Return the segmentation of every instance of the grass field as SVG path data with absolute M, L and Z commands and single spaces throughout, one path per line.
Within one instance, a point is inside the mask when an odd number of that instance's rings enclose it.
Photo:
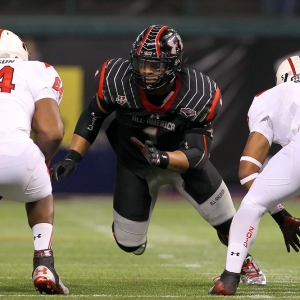
M 173 199 L 160 197 L 154 212 L 148 235 L 148 248 L 142 256 L 137 256 L 124 252 L 117 247 L 111 234 L 112 210 L 111 197 L 100 197 L 103 201 L 95 201 L 95 199 L 77 197 L 72 200 L 56 199 L 56 210 L 53 243 L 56 268 L 71 293 L 67 296 L 55 296 L 41 295 L 34 290 L 31 278 L 33 249 L 31 231 L 28 226 L 23 204 L 0 200 L 1 223 L 0 241 L 1 245 L 0 256 L 0 299 L 36 299 L 40 297 L 54 299 L 65 298 L 72 299 L 105 299 L 109 300 L 140 299 L 152 300 L 163 299 L 214 299 L 219 296 L 208 296 L 208 291 L 213 284 L 212 278 L 222 272 L 225 262 L 226 248 L 220 244 L 214 230 L 202 220 L 188 203 L 177 198 Z M 250 251 L 267 277 L 268 283 L 266 287 L 246 287 L 241 283 L 234 299 L 300 299 L 299 279 L 300 275 L 299 259 L 300 253 L 287 253 L 280 230 L 271 217 L 266 214 L 261 222 L 257 240 Z M 300 216 L 300 202 L 290 201 L 284 205 L 293 215 Z

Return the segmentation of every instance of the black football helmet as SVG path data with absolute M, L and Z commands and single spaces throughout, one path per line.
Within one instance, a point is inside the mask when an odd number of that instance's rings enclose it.
M 147 90 L 155 90 L 173 81 L 178 71 L 180 71 L 182 63 L 183 45 L 182 40 L 178 33 L 171 27 L 163 25 L 152 25 L 140 33 L 133 44 L 133 48 L 130 54 L 131 58 L 131 68 L 135 83 L 140 87 Z

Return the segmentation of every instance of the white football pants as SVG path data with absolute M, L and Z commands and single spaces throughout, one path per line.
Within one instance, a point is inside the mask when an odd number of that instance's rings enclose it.
M 29 202 L 33 202 L 44 198 L 52 193 L 52 188 L 47 166 L 46 165 L 44 156 L 36 144 L 34 144 L 32 140 L 28 138 L 19 141 L 3 143 L 0 142 L 0 196 L 9 200 L 26 203 Z
M 267 211 L 278 204 L 295 197 L 300 194 L 300 134 L 298 133 L 289 144 L 284 147 L 275 155 L 271 159 L 256 179 L 243 200 L 240 207 L 234 217 L 231 225 L 229 239 L 229 244 L 227 252 L 226 270 L 231 272 L 240 273 L 243 262 L 250 247 L 255 240 L 261 218 Z

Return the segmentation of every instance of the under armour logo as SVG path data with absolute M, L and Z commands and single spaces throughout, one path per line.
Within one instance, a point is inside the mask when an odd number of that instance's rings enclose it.
M 238 256 L 241 254 L 238 252 L 234 253 L 236 252 L 231 252 L 231 256 L 235 255 Z
M 47 270 L 49 270 L 45 267 L 41 268 L 43 269 L 36 268 L 35 271 L 35 275 L 38 276 L 40 272 L 41 273 L 45 275 L 47 274 Z
M 36 235 L 38 236 L 34 236 L 34 240 L 36 240 L 36 238 L 41 238 L 42 237 L 41 234 Z
M 151 113 L 150 118 L 160 119 L 160 116 L 158 115 L 152 114 Z

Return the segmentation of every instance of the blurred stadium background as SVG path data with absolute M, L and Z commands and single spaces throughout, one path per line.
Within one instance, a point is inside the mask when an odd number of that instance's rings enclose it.
M 211 158 L 227 184 L 233 189 L 239 186 L 237 175 L 239 161 L 248 133 L 246 114 L 254 95 L 274 85 L 275 69 L 279 62 L 292 54 L 300 54 L 300 5 L 299 0 L 130 0 L 12 0 L 0 2 L 1 28 L 12 30 L 27 42 L 33 60 L 38 59 L 54 65 L 62 76 L 65 92 L 61 109 L 66 128 L 66 135 L 62 146 L 52 163 L 65 156 L 76 121 L 83 106 L 87 104 L 94 93 L 93 77 L 96 69 L 102 65 L 105 60 L 116 57 L 129 57 L 132 42 L 143 29 L 153 24 L 165 24 L 174 27 L 183 38 L 186 63 L 197 68 L 215 80 L 220 87 L 223 95 L 223 110 L 216 122 L 213 147 Z M 109 194 L 113 192 L 115 171 L 115 157 L 102 130 L 100 135 L 76 171 L 71 177 L 53 185 L 54 193 L 66 195 L 73 194 Z M 274 146 L 271 155 L 278 150 Z

